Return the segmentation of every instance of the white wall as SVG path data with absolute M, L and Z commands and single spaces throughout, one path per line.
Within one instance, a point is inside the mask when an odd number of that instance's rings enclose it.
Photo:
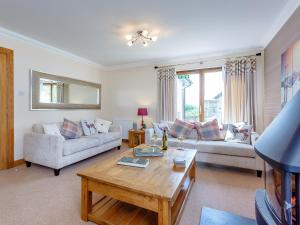
M 110 119 L 132 119 L 140 123 L 140 119 L 137 115 L 137 108 L 141 106 L 145 106 L 149 108 L 149 115 L 146 119 L 146 123 L 149 127 L 151 121 L 156 121 L 157 115 L 157 87 L 156 72 L 153 65 L 150 66 L 144 66 L 127 69 L 118 69 L 106 72 L 106 73 L 110 80 L 111 116 L 110 114 Z M 264 127 L 263 118 L 263 101 L 264 91 L 263 87 L 264 81 L 264 60 L 263 51 L 255 49 L 254 50 L 228 55 L 218 56 L 218 58 L 212 58 L 204 60 L 202 58 L 203 63 L 183 66 L 176 66 L 177 71 L 223 66 L 225 62 L 224 58 L 231 57 L 242 56 L 254 54 L 261 51 L 263 56 L 257 57 L 257 96 L 258 101 L 256 107 L 256 112 L 258 116 L 257 127 L 257 132 L 262 132 Z M 170 64 L 174 64 L 171 61 Z M 198 60 L 194 60 L 193 62 Z
M 157 91 L 157 87 L 156 72 L 153 66 L 147 66 L 141 67 L 127 69 L 123 69 L 112 71 L 107 71 L 106 74 L 110 81 L 110 89 L 111 111 L 110 119 L 131 119 L 135 121 L 138 121 L 138 125 L 140 125 L 141 118 L 137 117 L 137 111 L 138 107 L 144 106 L 148 108 L 148 115 L 144 118 L 146 125 L 150 125 L 150 121 L 156 120 Z
M 100 116 L 104 118 L 108 118 L 110 114 L 107 92 L 108 86 L 106 85 L 108 82 L 103 75 L 98 67 L 82 62 L 75 61 L 74 59 L 44 48 L 35 46 L 26 41 L 4 34 L 0 33 L 0 46 L 14 50 L 14 92 L 15 96 L 14 101 L 15 107 L 14 114 L 15 124 L 14 128 L 15 134 L 15 160 L 22 159 L 23 157 L 23 137 L 25 132 L 29 132 L 33 123 L 62 121 L 64 117 L 74 120 L 79 120 L 82 118 L 95 118 L 96 116 Z M 88 81 L 100 83 L 102 84 L 102 110 L 79 110 L 57 111 L 29 111 L 29 70 L 33 69 L 57 75 L 67 76 L 78 79 Z

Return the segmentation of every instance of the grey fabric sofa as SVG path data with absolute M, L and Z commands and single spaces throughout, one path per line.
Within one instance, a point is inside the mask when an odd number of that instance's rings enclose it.
M 198 135 L 195 129 L 182 143 L 182 147 L 197 150 L 196 161 L 213 164 L 242 168 L 249 169 L 257 171 L 257 176 L 261 177 L 263 169 L 263 161 L 255 152 L 253 147 L 255 142 L 258 137 L 257 133 L 253 132 L 251 136 L 251 145 L 247 144 L 226 142 L 224 141 L 208 141 L 198 140 Z M 151 139 L 154 132 L 153 128 L 145 129 L 145 141 L 147 145 L 153 144 Z M 168 145 L 172 147 L 179 147 L 179 142 L 176 138 L 168 137 Z M 161 138 L 158 138 L 156 144 L 161 145 Z M 171 126 L 171 124 L 168 125 Z
M 121 135 L 122 133 L 121 127 L 113 125 L 110 128 L 108 133 L 102 133 L 90 136 L 82 136 L 77 139 L 71 139 L 65 140 L 62 136 L 45 134 L 43 128 L 43 124 L 35 124 L 32 128 L 32 132 L 24 135 L 24 157 L 27 167 L 31 167 L 31 163 L 35 163 L 41 165 L 54 169 L 54 173 L 57 177 L 61 168 L 90 157 L 117 147 L 119 150 L 122 143 Z M 56 123 L 60 129 L 63 123 Z

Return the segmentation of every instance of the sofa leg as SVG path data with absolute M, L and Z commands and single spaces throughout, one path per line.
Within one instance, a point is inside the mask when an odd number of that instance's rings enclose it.
M 261 170 L 257 170 L 257 177 L 262 177 L 262 171 Z
M 26 161 L 25 160 L 26 166 L 27 167 L 31 167 L 31 164 L 33 163 Z
M 121 146 L 118 146 L 117 149 L 120 150 L 121 148 Z
M 55 176 L 59 176 L 60 170 L 61 169 L 54 169 L 54 174 Z

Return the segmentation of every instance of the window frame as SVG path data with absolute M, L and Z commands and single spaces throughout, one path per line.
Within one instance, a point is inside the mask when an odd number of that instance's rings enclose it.
M 176 74 L 177 76 L 181 75 L 185 75 L 190 74 L 188 75 L 198 74 L 199 76 L 199 120 L 200 122 L 204 122 L 205 114 L 205 77 L 205 73 L 212 72 L 222 72 L 222 67 L 211 67 L 213 68 L 208 68 L 189 70 L 177 71 Z M 183 93 L 183 100 L 185 104 L 185 90 Z M 183 113 L 183 118 L 185 121 L 185 110 L 183 110 L 184 114 Z

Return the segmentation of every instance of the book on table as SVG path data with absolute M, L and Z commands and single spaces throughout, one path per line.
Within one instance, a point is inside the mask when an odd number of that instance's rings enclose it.
M 136 147 L 138 148 L 133 148 L 133 150 L 134 156 L 139 157 L 154 157 L 163 156 L 164 154 L 164 153 L 160 148 L 156 147 L 148 147 L 142 148 Z
M 185 159 L 180 157 L 177 157 L 173 159 L 174 165 L 177 167 L 186 167 L 186 160 Z
M 128 166 L 139 167 L 144 168 L 148 166 L 150 161 L 149 159 L 139 158 L 125 157 L 125 156 L 123 157 L 119 160 L 118 160 L 117 164 L 120 165 L 124 165 Z

